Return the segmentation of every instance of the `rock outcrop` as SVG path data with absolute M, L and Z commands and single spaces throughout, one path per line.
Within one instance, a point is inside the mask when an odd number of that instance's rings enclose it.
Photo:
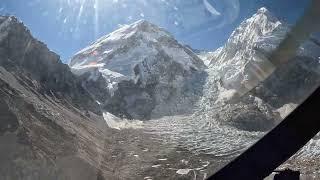
M 97 179 L 105 177 L 113 177 L 112 173 L 101 170 L 97 156 L 102 154 L 98 149 L 104 146 L 104 136 L 111 132 L 104 122 L 98 105 L 81 85 L 81 80 L 72 74 L 68 66 L 61 63 L 59 57 L 48 49 L 44 44 L 33 38 L 28 29 L 14 17 L 0 16 L 0 23 L 0 145 L 0 179 Z
M 65 104 L 69 103 L 84 111 L 91 111 L 97 114 L 101 114 L 99 107 L 95 101 L 89 96 L 87 91 L 82 86 L 81 80 L 71 73 L 69 67 L 61 62 L 59 56 L 48 50 L 45 44 L 33 38 L 26 27 L 14 17 L 1 17 L 0 22 L 0 32 L 1 36 L 0 41 L 0 63 L 2 67 L 19 76 L 19 81 L 32 87 L 42 94 L 44 94 L 55 98 L 58 100 L 66 101 Z

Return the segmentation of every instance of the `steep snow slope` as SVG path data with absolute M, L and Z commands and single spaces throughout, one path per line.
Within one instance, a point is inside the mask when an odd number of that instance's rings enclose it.
M 210 67 L 219 72 L 223 87 L 227 89 L 235 89 L 238 93 L 243 94 L 254 85 L 258 82 L 263 80 L 271 74 L 275 68 L 266 58 L 263 54 L 255 50 L 255 43 L 259 41 L 263 37 L 270 33 L 274 33 L 282 29 L 288 29 L 287 25 L 281 22 L 276 18 L 265 8 L 261 8 L 250 18 L 241 23 L 239 27 L 233 32 L 224 47 L 221 48 L 216 51 L 211 61 Z
M 316 85 L 319 74 L 319 67 L 318 60 L 320 53 L 320 48 L 314 40 L 310 40 L 304 43 L 299 49 L 295 58 L 287 64 L 276 67 L 270 62 L 268 58 L 286 36 L 290 29 L 290 26 L 280 21 L 270 12 L 265 8 L 260 8 L 252 17 L 244 21 L 240 25 L 232 34 L 225 45 L 211 54 L 212 58 L 209 67 L 209 71 L 216 74 L 214 77 L 219 77 L 219 81 L 223 90 L 227 90 L 235 93 L 228 93 L 230 97 L 241 95 L 247 92 L 263 81 L 262 90 L 264 94 L 269 89 L 268 91 L 282 91 L 286 88 L 291 88 L 295 87 L 300 93 L 299 95 L 295 94 L 298 98 L 291 94 L 285 94 L 276 93 L 279 97 L 277 108 L 280 108 L 280 106 L 292 102 L 298 104 L 310 93 L 314 87 L 310 84 L 303 82 L 303 79 L 312 79 L 309 81 Z M 289 76 L 296 79 L 289 82 Z M 226 93 L 223 91 L 221 95 L 223 99 Z M 303 74 L 298 78 L 294 75 Z M 289 95 L 292 96 L 290 100 L 286 97 Z M 300 87 L 306 87 L 303 89 Z M 267 98 L 262 99 L 267 100 Z
M 197 54 L 200 59 L 203 60 L 204 64 L 207 66 L 209 66 L 211 63 L 211 61 L 215 55 L 219 53 L 219 49 L 213 52 L 206 52 L 208 51 L 197 53 Z M 221 47 L 220 49 L 222 49 Z
M 191 85 L 195 81 L 195 77 L 202 73 L 202 69 L 205 67 L 203 63 L 191 50 L 180 44 L 166 31 L 146 21 L 142 20 L 124 27 L 101 38 L 91 45 L 76 54 L 72 59 L 69 64 L 75 74 L 80 75 L 88 74 L 88 80 L 96 81 L 100 75 L 105 79 L 108 90 L 106 93 L 110 94 L 110 99 L 105 101 L 103 105 L 105 109 L 119 116 L 124 116 L 129 118 L 146 119 L 179 113 L 184 113 L 190 111 L 190 106 L 198 97 L 197 93 L 201 93 L 201 89 L 193 89 L 200 87 Z
M 119 73 L 125 76 L 131 77 L 135 76 L 133 69 L 138 63 L 140 66 L 143 61 L 147 67 L 140 67 L 142 71 L 139 75 L 144 77 L 147 76 L 147 69 L 152 67 L 156 60 L 155 58 L 160 52 L 170 57 L 169 61 L 173 61 L 181 65 L 184 70 L 189 71 L 192 69 L 199 69 L 203 66 L 197 57 L 188 49 L 181 45 L 166 31 L 144 20 L 140 20 L 130 25 L 127 25 L 99 39 L 91 45 L 77 53 L 72 59 L 69 65 L 73 68 L 77 69 L 84 68 L 88 68 L 93 65 L 103 66 L 109 70 Z

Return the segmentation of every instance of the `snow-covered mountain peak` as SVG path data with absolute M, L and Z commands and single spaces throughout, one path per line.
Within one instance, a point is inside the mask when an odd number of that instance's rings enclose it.
M 268 10 L 265 7 L 261 8 L 251 17 L 242 22 L 233 32 L 225 45 L 217 50 L 212 57 L 211 65 L 215 64 L 220 65 L 229 61 L 233 59 L 239 62 L 236 63 L 241 65 L 242 68 L 244 64 L 239 61 L 239 58 L 243 60 L 243 57 L 248 56 L 248 53 L 252 52 L 254 46 L 257 41 L 269 34 L 279 30 L 280 29 L 289 29 L 286 24 L 283 23 L 277 18 Z M 247 61 L 243 61 L 244 63 Z
M 141 20 L 132 24 L 123 26 L 123 27 L 99 39 L 94 43 L 77 53 L 72 59 L 69 65 L 74 73 L 79 76 L 89 73 L 88 80 L 99 81 L 101 76 L 105 81 L 111 96 L 120 96 L 119 99 L 124 98 L 125 104 L 131 107 L 123 107 L 131 117 L 142 118 L 147 118 L 150 114 L 150 110 L 145 109 L 151 108 L 159 114 L 166 114 L 163 112 L 173 113 L 177 111 L 167 105 L 161 106 L 168 103 L 169 99 L 176 106 L 177 102 L 175 98 L 181 98 L 177 94 L 184 92 L 182 89 L 187 87 L 187 85 L 192 78 L 205 67 L 202 61 L 194 52 L 178 42 L 172 35 L 163 29 L 145 20 Z M 124 95 L 120 94 L 129 89 L 128 86 L 132 89 L 137 89 L 137 91 L 131 91 Z M 142 102 L 141 98 L 146 103 L 141 103 L 141 107 L 136 106 L 136 101 Z M 126 89 L 117 92 L 122 87 L 125 83 Z M 143 112 L 138 108 L 141 108 L 148 112 Z M 182 105 L 177 108 L 185 109 Z
M 15 22 L 19 22 L 19 21 L 16 17 L 12 16 L 0 16 L 0 23 L 7 22 L 9 24 Z
M 123 26 L 123 27 L 107 35 L 102 37 L 92 44 L 79 52 L 73 57 L 69 64 L 73 68 L 77 69 L 90 66 L 90 68 L 98 64 L 99 68 L 103 64 L 110 70 L 129 76 L 133 75 L 133 67 L 140 62 L 146 59 L 154 56 L 160 53 L 164 53 L 170 57 L 174 61 L 180 64 L 188 71 L 190 67 L 197 69 L 203 66 L 201 60 L 191 51 L 180 44 L 169 33 L 163 29 L 145 20 L 140 20 L 132 24 Z
M 25 26 L 20 20 L 13 16 L 0 16 L 0 32 L 2 32 L 6 34 L 10 31 L 13 30 L 17 31 L 20 30 L 22 32 L 29 33 L 29 31 Z
M 277 28 L 283 24 L 281 21 L 274 16 L 267 9 L 263 7 L 258 10 L 257 13 L 240 24 L 240 25 L 232 34 L 228 41 L 229 44 L 241 45 L 241 47 L 249 45 L 251 45 L 261 37 L 273 31 Z
M 168 36 L 170 34 L 168 33 L 163 29 L 152 23 L 146 20 L 142 19 L 143 20 L 139 20 L 130 25 L 126 25 L 129 26 L 130 28 L 130 26 L 144 32 L 157 32 L 161 31 L 167 33 Z
M 129 41 L 133 41 L 136 39 L 138 39 L 142 41 L 150 41 L 157 42 L 159 38 L 163 37 L 172 38 L 173 38 L 168 32 L 161 28 L 145 20 L 140 20 L 128 25 L 124 25 L 120 28 L 104 36 L 103 36 L 89 46 L 76 53 L 76 55 L 79 55 L 89 53 L 93 53 L 95 50 L 95 53 L 99 51 L 99 49 L 106 49 L 105 47 L 108 45 L 115 46 L 122 43 L 126 43 Z M 110 49 L 103 52 L 104 53 L 110 53 L 113 51 Z M 70 65 L 72 66 L 75 64 L 71 60 Z
M 270 13 L 268 9 L 266 7 L 262 7 L 258 9 L 257 13 L 259 14 L 263 14 Z
M 269 73 L 273 71 L 274 67 L 269 61 L 266 61 L 261 52 L 256 51 L 257 43 L 261 44 L 261 40 L 271 36 L 271 39 L 278 39 L 282 37 L 275 37 L 275 34 L 281 34 L 278 36 L 283 36 L 289 27 L 277 18 L 269 11 L 264 7 L 257 10 L 257 12 L 251 17 L 242 22 L 233 32 L 224 46 L 213 53 L 210 66 L 213 70 L 218 72 L 221 76 L 221 81 L 224 88 L 237 90 L 240 94 L 250 88 L 257 82 L 267 77 Z M 279 33 L 280 31 L 284 33 Z
M 102 40 L 102 41 L 107 39 L 110 40 L 118 40 L 121 38 L 129 38 L 136 34 L 143 35 L 147 35 L 154 36 L 154 38 L 158 38 L 161 36 L 170 36 L 170 34 L 163 29 L 145 20 L 139 20 L 129 25 L 125 25 L 123 26 L 119 29 L 99 39 L 98 42 Z
M 259 19 L 264 19 L 270 23 L 276 24 L 274 25 L 276 26 L 280 24 L 282 24 L 282 22 L 271 12 L 265 7 L 261 7 L 263 8 L 258 9 L 256 13 L 250 18 L 248 19 L 254 19 L 258 20 Z

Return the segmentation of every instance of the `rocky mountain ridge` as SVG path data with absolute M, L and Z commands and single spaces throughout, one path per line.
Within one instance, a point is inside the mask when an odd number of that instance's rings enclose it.
M 224 89 L 231 90 L 235 90 L 239 92 L 244 91 L 241 89 L 252 89 L 251 84 L 256 84 L 256 82 L 263 82 L 259 87 L 252 91 L 266 102 L 275 107 L 289 103 L 294 103 L 298 104 L 302 102 L 307 94 L 311 93 L 318 83 L 318 58 L 320 55 L 319 50 L 320 46 L 311 39 L 300 46 L 298 53 L 289 63 L 278 67 L 274 66 L 268 58 L 286 36 L 291 27 L 285 23 L 280 21 L 270 12 L 265 8 L 260 8 L 252 17 L 242 22 L 236 30 L 232 34 L 225 45 L 208 55 L 206 58 L 211 59 L 209 67 L 213 71 L 219 71 L 216 76 L 220 76 L 220 82 Z M 259 95 L 259 88 L 269 92 L 276 91 L 273 95 L 275 100 L 273 102 L 269 101 L 267 97 L 262 97 L 265 95 Z M 294 94 L 298 92 L 293 91 L 289 100 L 287 94 L 279 92 L 291 86 L 294 89 L 300 91 L 300 95 Z M 305 78 L 310 79 L 310 84 L 303 82 Z M 298 77 L 299 72 L 302 76 Z
M 66 99 L 73 105 L 86 111 L 86 110 L 91 111 L 97 114 L 101 114 L 99 107 L 93 99 L 89 97 L 87 92 L 81 85 L 81 81 L 76 76 L 72 74 L 68 66 L 62 63 L 58 55 L 48 50 L 45 44 L 34 39 L 27 28 L 13 16 L 6 16 L 0 18 L 0 30 L 1 36 L 0 43 L 1 47 L 0 52 L 1 57 L 0 62 L 2 67 L 18 75 L 21 81 L 30 85 L 36 89 L 41 93 L 54 97 L 57 99 Z

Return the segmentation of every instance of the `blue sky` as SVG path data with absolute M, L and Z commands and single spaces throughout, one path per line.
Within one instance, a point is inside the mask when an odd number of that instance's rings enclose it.
M 125 24 L 129 24 L 140 19 L 145 19 L 153 23 L 165 28 L 170 32 L 181 42 L 197 49 L 213 50 L 223 45 L 231 33 L 244 19 L 249 17 L 256 12 L 259 7 L 266 7 L 280 19 L 293 24 L 302 13 L 307 6 L 310 0 L 27 0 L 0 0 L 0 14 L 8 14 L 17 16 L 21 20 L 22 20 L 36 38 L 46 43 L 50 49 L 60 55 L 63 62 L 67 62 L 71 56 L 101 36 L 109 33 Z

